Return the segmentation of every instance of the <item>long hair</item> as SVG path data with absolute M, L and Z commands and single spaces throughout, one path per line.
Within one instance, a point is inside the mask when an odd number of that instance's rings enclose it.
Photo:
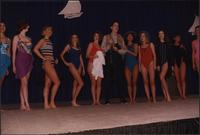
M 146 31 L 143 31 L 139 32 L 139 45 L 143 44 L 142 43 L 142 41 L 140 39 L 141 35 L 144 34 L 145 34 L 146 40 L 147 40 L 146 43 L 149 44 L 150 44 L 150 37 L 148 32 Z
M 74 35 L 76 35 L 78 39 L 77 46 L 77 48 L 81 49 L 80 48 L 80 43 L 79 38 L 77 34 L 72 34 L 70 37 L 69 44 L 71 48 L 73 45 L 72 39 Z
M 27 22 L 23 21 L 22 21 L 18 23 L 17 26 L 17 33 L 19 34 L 22 30 L 26 29 L 29 25 Z
M 125 33 L 124 36 L 125 45 L 129 44 L 128 43 L 128 42 L 127 38 L 130 33 L 133 37 L 133 43 L 137 43 L 136 39 L 137 41 L 137 33 L 133 31 L 129 31 Z
M 92 34 L 91 39 L 91 40 L 89 41 L 94 42 L 95 33 L 96 34 L 100 35 L 99 36 L 99 42 L 98 40 L 99 45 L 101 45 L 103 37 L 101 33 L 102 32 L 96 31 Z
M 180 40 L 179 45 L 183 45 L 182 37 L 181 34 L 177 33 L 173 36 L 173 44 L 175 44 L 175 37 L 179 36 L 180 38 Z
M 161 43 L 160 39 L 159 38 L 159 32 L 161 32 L 161 30 L 164 34 L 164 42 L 169 43 L 170 43 L 170 40 L 165 30 L 161 29 L 160 29 L 157 34 L 156 39 L 156 43 Z

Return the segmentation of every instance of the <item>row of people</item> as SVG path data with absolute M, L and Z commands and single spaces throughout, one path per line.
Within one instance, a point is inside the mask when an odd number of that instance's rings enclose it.
M 167 38 L 166 34 L 162 29 L 158 33 L 158 39 L 155 45 L 150 41 L 148 32 L 144 31 L 140 32 L 139 37 L 139 42 L 136 44 L 136 33 L 131 31 L 126 33 L 124 38 L 118 33 L 119 29 L 119 22 L 114 22 L 111 27 L 111 33 L 104 36 L 102 40 L 100 32 L 95 32 L 93 36 L 93 41 L 89 43 L 86 55 L 88 62 L 87 71 L 91 81 L 91 89 L 93 104 L 100 104 L 100 99 L 102 83 L 103 78 L 106 102 L 107 104 L 112 96 L 113 90 L 118 90 L 122 102 L 125 102 L 125 97 L 124 93 L 125 87 L 122 80 L 127 80 L 128 93 L 131 104 L 135 102 L 138 74 L 140 70 L 143 78 L 145 91 L 148 101 L 151 101 L 149 83 L 150 82 L 151 90 L 154 104 L 156 101 L 155 70 L 159 71 L 160 79 L 164 97 L 167 101 L 171 101 L 168 85 L 166 81 L 166 75 L 171 66 L 173 67 L 180 96 L 185 99 L 186 83 L 185 84 L 186 66 L 186 50 L 182 43 L 180 34 L 175 36 L 173 45 L 171 45 Z M 12 64 L 13 72 L 16 74 L 16 78 L 20 79 L 20 108 L 23 110 L 30 110 L 30 106 L 28 100 L 28 83 L 31 71 L 33 67 L 32 44 L 31 39 L 26 34 L 28 31 L 30 26 L 26 23 L 21 23 L 18 28 L 18 34 L 14 36 L 12 43 Z M 44 109 L 56 108 L 55 101 L 55 97 L 60 84 L 60 80 L 56 72 L 54 65 L 59 62 L 53 57 L 53 43 L 51 42 L 51 38 L 53 31 L 51 26 L 45 26 L 42 30 L 42 34 L 43 38 L 36 44 L 33 50 L 35 53 L 43 62 L 42 66 L 45 72 L 45 83 L 43 91 L 44 103 Z M 84 84 L 83 80 L 81 76 L 85 74 L 85 70 L 79 42 L 79 37 L 75 33 L 71 37 L 69 42 L 63 50 L 60 56 L 62 61 L 68 68 L 74 79 L 73 83 L 72 98 L 72 106 L 79 106 L 77 102 L 77 98 Z M 10 58 L 11 40 L 4 34 L 6 29 L 5 25 L 2 21 L 0 24 L 0 47 L 1 53 L 0 57 L 1 69 L 0 69 L 1 85 L 8 72 L 8 68 L 11 63 Z M 95 77 L 92 71 L 94 68 L 94 60 L 98 58 L 97 53 L 98 51 L 103 52 L 105 57 L 105 66 L 103 66 L 104 80 L 102 75 Z M 196 29 L 196 33 L 197 39 L 192 42 L 193 54 L 192 53 L 193 69 L 199 71 L 199 25 Z M 51 88 L 50 103 L 48 97 Z M 67 54 L 67 58 L 64 58 L 65 54 Z M 174 57 L 169 57 L 172 53 Z

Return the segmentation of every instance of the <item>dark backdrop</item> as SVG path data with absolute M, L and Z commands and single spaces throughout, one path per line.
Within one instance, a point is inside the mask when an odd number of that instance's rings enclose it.
M 187 73 L 187 78 L 188 94 L 198 94 L 198 82 L 196 74 L 191 70 L 191 42 L 192 38 L 191 34 L 187 32 L 193 22 L 194 18 L 198 13 L 198 0 L 172 1 L 150 1 L 146 0 L 140 1 L 121 0 L 116 1 L 112 0 L 96 1 L 88 0 L 90 1 L 81 1 L 83 14 L 80 18 L 73 19 L 69 20 L 57 15 L 64 7 L 68 1 L 61 0 L 29 1 L 22 0 L 20 1 L 15 1 L 3 0 L 1 3 L 1 20 L 5 22 L 7 26 L 7 30 L 6 34 L 11 38 L 14 36 L 17 24 L 20 20 L 27 20 L 30 25 L 30 30 L 28 34 L 32 39 L 34 46 L 41 37 L 41 29 L 44 25 L 49 24 L 53 26 L 54 30 L 54 34 L 52 38 L 55 45 L 54 47 L 55 51 L 55 57 L 58 57 L 64 46 L 68 43 L 70 34 L 77 33 L 80 37 L 82 51 L 86 66 L 85 54 L 88 44 L 94 31 L 98 30 L 105 34 L 110 32 L 110 26 L 114 20 L 120 21 L 120 33 L 122 34 L 129 30 L 133 30 L 137 32 L 143 30 L 147 30 L 150 34 L 152 42 L 153 40 L 154 42 L 157 31 L 161 28 L 165 28 L 171 37 L 175 33 L 181 33 L 185 45 L 189 53 L 188 57 L 189 59 Z M 30 85 L 29 93 L 31 102 L 42 102 L 42 90 L 44 83 L 44 73 L 41 67 L 41 61 L 35 57 L 34 67 L 31 75 L 29 87 Z M 19 101 L 19 80 L 16 80 L 12 72 L 11 72 L 4 83 L 1 96 L 3 104 L 18 103 Z M 64 65 L 60 62 L 56 67 L 61 81 L 61 85 L 57 97 L 57 101 L 69 101 L 71 98 L 72 78 Z M 84 77 L 85 85 L 80 94 L 79 99 L 82 100 L 91 100 L 90 87 L 90 81 L 87 75 Z M 140 75 L 139 80 L 138 97 L 145 96 L 142 80 Z M 157 80 L 157 95 L 162 95 L 162 93 Z

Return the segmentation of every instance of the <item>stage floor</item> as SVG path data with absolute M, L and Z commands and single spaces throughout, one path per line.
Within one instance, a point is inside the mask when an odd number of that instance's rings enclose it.
M 1 133 L 4 134 L 51 134 L 62 133 L 77 132 L 89 130 L 111 128 L 124 126 L 144 124 L 159 122 L 163 122 L 177 120 L 193 118 L 199 117 L 199 101 L 198 97 L 188 97 L 186 100 L 176 99 L 169 103 L 162 101 L 157 102 L 156 104 L 144 102 L 138 102 L 132 105 L 128 104 L 113 104 L 97 106 L 85 105 L 79 106 L 81 107 L 61 106 L 54 110 L 44 110 L 40 107 L 35 107 L 32 111 L 28 112 L 23 112 L 19 110 L 15 109 L 5 109 L 1 113 Z

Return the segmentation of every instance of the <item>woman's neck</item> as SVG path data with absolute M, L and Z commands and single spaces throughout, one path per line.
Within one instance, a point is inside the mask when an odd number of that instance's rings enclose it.
M 95 45 L 99 45 L 99 41 L 97 40 L 95 40 L 94 43 Z
M 49 40 L 49 36 L 45 36 L 44 39 Z
M 112 30 L 111 35 L 116 36 L 117 36 L 118 33 L 113 31 Z
M 165 42 L 164 39 L 160 39 L 160 42 L 163 43 Z
M 175 42 L 175 45 L 178 46 L 180 45 L 180 42 Z
M 132 41 L 128 41 L 128 45 L 132 45 L 134 43 Z
M 19 35 L 22 37 L 26 37 L 26 36 L 25 32 L 21 32 Z
M 0 38 L 4 38 L 5 36 L 6 35 L 2 32 L 1 34 L 0 32 Z
M 77 48 L 77 43 L 72 43 L 72 47 L 75 48 Z

